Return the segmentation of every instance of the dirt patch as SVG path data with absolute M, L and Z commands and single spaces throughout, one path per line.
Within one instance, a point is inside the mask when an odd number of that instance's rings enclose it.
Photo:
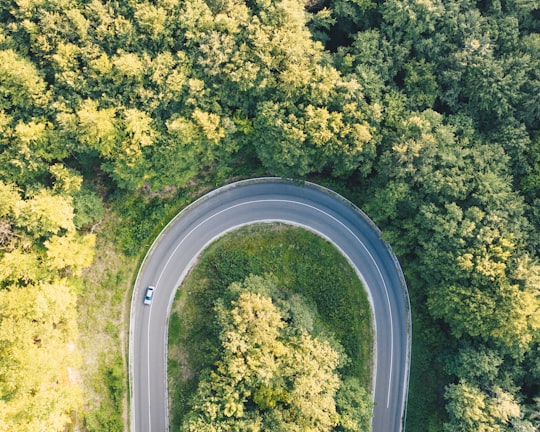
M 188 355 L 184 351 L 180 350 L 177 358 L 179 359 L 180 365 L 181 378 L 185 381 L 190 380 L 195 376 L 193 369 L 190 366 L 188 359 Z

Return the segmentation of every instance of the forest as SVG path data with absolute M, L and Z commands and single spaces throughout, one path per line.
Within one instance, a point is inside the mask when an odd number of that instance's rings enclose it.
M 103 253 L 103 218 L 120 220 L 114 241 L 124 256 L 135 260 L 160 218 L 201 183 L 219 185 L 230 179 L 263 173 L 322 182 L 345 194 L 373 218 L 400 259 L 410 291 L 413 316 L 413 350 L 407 429 L 412 431 L 531 432 L 540 428 L 540 5 L 536 0 L 193 0 L 0 0 L 0 431 L 59 431 L 79 422 L 88 430 L 123 430 L 104 419 L 96 426 L 84 414 L 83 386 L 76 374 L 86 358 L 77 346 L 85 270 Z M 107 371 L 117 382 L 117 368 Z

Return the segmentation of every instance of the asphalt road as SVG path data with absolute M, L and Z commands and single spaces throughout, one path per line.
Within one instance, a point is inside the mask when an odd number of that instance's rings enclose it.
M 129 362 L 130 366 L 131 432 L 164 432 L 168 430 L 168 415 L 166 361 L 168 318 L 176 289 L 207 245 L 222 235 L 243 225 L 268 221 L 278 221 L 304 227 L 328 239 L 347 257 L 363 281 L 368 293 L 374 315 L 376 338 L 374 382 L 374 407 L 373 432 L 390 432 L 403 430 L 407 394 L 410 351 L 409 311 L 405 289 L 395 260 L 373 225 L 348 203 L 320 188 L 267 179 L 266 181 L 235 184 L 213 191 L 186 209 L 170 223 L 158 238 L 145 258 L 137 279 L 131 306 Z M 153 303 L 150 307 L 143 304 L 144 291 L 147 285 L 157 286 Z

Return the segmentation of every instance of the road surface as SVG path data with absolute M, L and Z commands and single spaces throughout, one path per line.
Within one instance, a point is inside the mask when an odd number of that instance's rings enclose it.
M 205 247 L 220 236 L 241 226 L 254 223 L 277 221 L 307 228 L 332 242 L 345 256 L 353 266 L 366 287 L 374 316 L 375 337 L 374 402 L 373 432 L 396 432 L 404 429 L 408 385 L 410 350 L 410 320 L 407 294 L 399 266 L 385 243 L 380 239 L 378 230 L 369 219 L 351 204 L 336 194 L 313 185 L 295 184 L 277 179 L 241 182 L 218 189 L 203 197 L 180 213 L 163 231 L 156 240 L 145 258 L 134 287 L 131 310 L 129 349 L 131 420 L 131 432 L 164 432 L 168 430 L 168 414 L 166 361 L 168 318 L 176 290 Z M 154 285 L 156 290 L 152 306 L 143 305 L 144 291 L 148 285 Z

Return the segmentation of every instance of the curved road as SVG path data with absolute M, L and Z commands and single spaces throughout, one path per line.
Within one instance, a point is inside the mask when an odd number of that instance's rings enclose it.
M 219 236 L 240 226 L 257 222 L 278 221 L 304 227 L 330 240 L 347 258 L 355 268 L 367 289 L 375 319 L 376 344 L 374 378 L 374 407 L 373 432 L 396 432 L 404 429 L 407 394 L 410 351 L 410 322 L 406 291 L 397 261 L 380 238 L 377 228 L 357 209 L 336 194 L 326 192 L 321 188 L 308 185 L 301 186 L 277 179 L 266 179 L 262 181 L 248 181 L 226 186 L 206 195 L 180 213 L 157 238 L 144 260 L 135 285 L 131 307 L 129 360 L 131 400 L 131 431 L 136 432 L 164 432 L 168 430 L 168 410 L 166 376 L 166 360 L 168 317 L 175 291 L 204 248 Z M 152 306 L 143 305 L 144 292 L 147 285 L 157 286 Z

